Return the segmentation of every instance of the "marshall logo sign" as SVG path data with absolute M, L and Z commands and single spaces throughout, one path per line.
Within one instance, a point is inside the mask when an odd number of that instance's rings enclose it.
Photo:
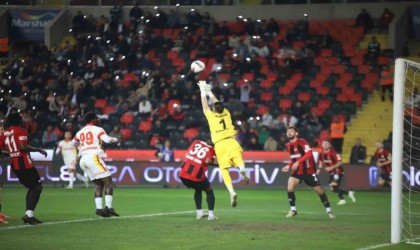
M 60 11 L 58 10 L 9 10 L 11 18 L 10 25 L 10 35 L 13 40 L 28 41 L 44 41 L 44 30 L 47 24 L 57 17 Z

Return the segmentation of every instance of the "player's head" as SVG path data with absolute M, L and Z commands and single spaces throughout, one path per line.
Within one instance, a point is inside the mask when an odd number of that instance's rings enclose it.
M 378 150 L 383 148 L 384 146 L 382 142 L 383 141 L 377 141 L 375 144 L 376 149 Z
M 298 128 L 291 126 L 287 128 L 287 136 L 289 140 L 293 140 L 293 139 L 297 138 L 299 130 L 298 129 Z
M 96 113 L 92 112 L 89 112 L 85 114 L 84 119 L 86 123 L 91 123 L 95 125 L 100 125 L 100 119 L 97 117 Z
M 21 115 L 18 113 L 11 113 L 7 116 L 6 121 L 6 125 L 7 127 L 14 126 L 22 126 L 23 121 Z
M 224 107 L 223 103 L 219 101 L 220 102 L 215 102 L 213 106 L 214 107 L 214 111 L 220 114 L 221 113 L 223 112 L 224 108 Z
M 328 140 L 323 140 L 322 143 L 322 147 L 324 151 L 327 151 L 331 149 L 332 145 L 332 143 Z
M 65 132 L 64 136 L 65 140 L 69 140 L 73 137 L 72 136 L 71 132 L 67 131 L 68 132 Z

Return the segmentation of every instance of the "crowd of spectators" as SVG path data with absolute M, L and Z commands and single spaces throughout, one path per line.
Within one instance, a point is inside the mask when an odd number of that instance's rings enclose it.
M 258 116 L 249 109 L 255 88 L 250 81 L 238 88 L 234 84 L 226 83 L 218 78 L 221 73 L 230 73 L 234 81 L 246 73 L 254 73 L 258 79 L 262 63 L 256 58 L 265 58 L 271 73 L 277 73 L 280 82 L 287 79 L 295 72 L 305 73 L 313 67 L 313 59 L 324 48 L 328 48 L 332 41 L 328 33 L 321 35 L 309 35 L 307 20 L 299 21 L 289 27 L 284 40 L 280 41 L 279 49 L 270 45 L 282 28 L 275 20 L 255 20 L 239 17 L 231 27 L 225 22 L 217 22 L 207 12 L 201 13 L 194 9 L 182 14 L 178 8 L 173 8 L 167 13 L 157 7 L 154 12 L 144 11 L 136 4 L 129 13 L 130 20 L 123 20 L 121 6 L 116 6 L 110 10 L 110 17 L 102 16 L 97 18 L 80 12 L 73 18 L 72 27 L 75 43 L 68 41 L 56 45 L 49 51 L 44 45 L 32 44 L 25 55 L 14 59 L 4 70 L 1 76 L 0 118 L 7 116 L 13 108 L 23 113 L 25 126 L 32 137 L 45 147 L 53 147 L 62 137 L 65 131 L 75 132 L 81 126 L 83 115 L 91 109 L 101 114 L 102 110 L 94 108 L 95 100 L 105 100 L 109 106 L 115 107 L 115 111 L 102 116 L 104 128 L 115 137 L 122 138 L 121 129 L 128 128 L 133 129 L 132 139 L 122 140 L 121 146 L 133 147 L 137 136 L 145 136 L 136 130 L 139 123 L 147 120 L 152 122 L 152 127 L 148 134 L 147 145 L 153 135 L 162 139 L 174 139 L 187 128 L 194 127 L 207 131 L 201 109 L 199 90 L 195 85 L 198 77 L 189 71 L 190 54 L 196 51 L 196 57 L 215 58 L 216 62 L 207 80 L 213 87 L 213 91 L 229 108 L 238 126 L 238 138 L 246 150 L 283 150 L 287 139 L 284 135 L 286 126 L 304 127 L 307 133 L 316 135 L 320 130 L 329 126 L 303 103 L 297 102 L 284 114 L 268 109 L 262 116 Z M 178 57 L 184 58 L 184 64 L 176 68 L 166 56 L 168 51 L 178 51 Z M 128 113 L 135 115 L 135 122 L 128 124 L 119 124 L 119 117 Z M 153 32 L 161 29 L 174 29 L 180 32 L 173 38 Z M 294 49 L 291 45 L 296 41 L 306 42 L 302 49 Z M 123 78 L 126 73 L 133 73 L 135 78 L 125 83 Z M 176 148 L 186 148 L 185 144 L 179 145 L 173 140 L 172 145 Z M 180 104 L 169 105 L 169 100 L 180 100 Z M 208 138 L 208 132 L 199 134 Z

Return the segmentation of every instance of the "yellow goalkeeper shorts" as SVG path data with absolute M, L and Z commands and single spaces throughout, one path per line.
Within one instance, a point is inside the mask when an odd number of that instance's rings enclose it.
M 225 169 L 230 167 L 233 166 L 235 167 L 244 166 L 244 162 L 242 156 L 242 152 L 243 150 L 235 138 L 228 138 L 220 141 L 216 143 L 215 148 L 215 150 L 220 169 Z

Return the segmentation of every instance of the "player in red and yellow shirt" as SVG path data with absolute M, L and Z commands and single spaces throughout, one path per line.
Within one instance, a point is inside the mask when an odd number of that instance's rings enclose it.
M 343 170 L 341 157 L 332 147 L 332 143 L 326 139 L 322 143 L 323 150 L 320 155 L 319 162 L 319 167 L 317 173 L 318 174 L 320 169 L 324 167 L 327 172 L 328 170 L 329 178 L 329 184 L 330 190 L 338 194 L 339 199 L 340 199 L 337 205 L 345 205 L 346 203 L 343 195 L 348 195 L 354 203 L 356 200 L 354 195 L 354 191 L 350 191 L 339 188 L 344 175 L 344 170 Z
M 34 217 L 34 211 L 39 200 L 42 189 L 41 179 L 38 172 L 34 166 L 30 156 L 30 152 L 38 152 L 47 157 L 47 152 L 42 149 L 33 147 L 29 145 L 27 131 L 22 126 L 22 116 L 18 113 L 10 113 L 6 119 L 6 129 L 0 137 L 0 147 L 6 149 L 10 157 L 10 164 L 12 171 L 18 178 L 21 183 L 28 189 L 26 197 L 26 214 L 22 219 L 25 224 L 35 225 L 43 222 Z
M 287 136 L 290 142 L 286 144 L 286 147 L 289 152 L 291 159 L 288 165 L 282 168 L 282 172 L 289 172 L 291 169 L 291 175 L 288 180 L 288 198 L 291 209 L 286 217 L 288 218 L 296 216 L 297 212 L 295 204 L 296 199 L 294 191 L 295 187 L 303 181 L 308 185 L 312 187 L 314 191 L 318 194 L 323 204 L 330 219 L 334 219 L 335 217 L 332 212 L 328 198 L 319 182 L 316 172 L 316 167 L 314 158 L 310 146 L 304 139 L 298 138 L 298 129 L 295 127 L 289 127 L 287 130 Z
M 180 176 L 181 180 L 186 187 L 195 189 L 194 197 L 195 205 L 196 203 L 197 214 L 196 218 L 200 219 L 208 215 L 208 220 L 213 220 L 218 219 L 214 214 L 215 197 L 213 191 L 207 178 L 205 174 L 208 168 L 207 164 L 210 164 L 214 162 L 215 152 L 213 146 L 199 140 L 195 140 L 186 151 L 185 159 L 180 172 Z M 207 196 L 207 200 L 209 213 L 207 214 L 203 212 L 202 207 L 202 191 L 206 192 Z
M 391 165 L 392 161 L 392 157 L 390 152 L 386 149 L 385 149 L 383 144 L 380 140 L 375 143 L 376 151 L 374 156 L 377 162 L 377 167 L 382 170 L 381 171 L 381 175 L 378 179 L 378 183 L 380 186 L 391 187 L 392 181 L 392 167 Z

